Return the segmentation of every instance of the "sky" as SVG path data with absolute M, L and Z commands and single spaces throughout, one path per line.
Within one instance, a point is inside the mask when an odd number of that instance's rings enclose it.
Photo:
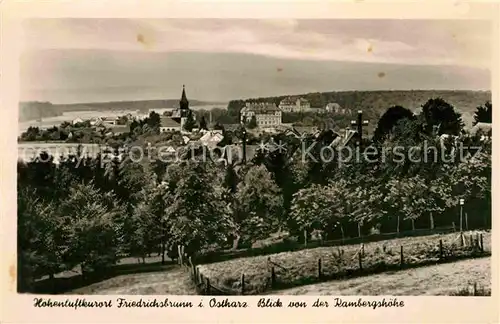
M 474 89 L 489 90 L 491 61 L 491 24 L 487 20 L 318 20 L 188 19 L 31 19 L 23 23 L 23 55 L 21 59 L 21 97 L 26 100 L 48 100 L 54 103 L 119 100 L 176 98 L 183 83 L 198 100 L 227 100 L 252 96 L 280 95 L 287 91 L 304 92 L 345 90 L 448 89 Z

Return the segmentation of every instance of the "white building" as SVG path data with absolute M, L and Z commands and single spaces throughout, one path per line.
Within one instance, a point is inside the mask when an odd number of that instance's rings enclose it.
M 214 147 L 224 139 L 223 132 L 220 130 L 211 130 L 213 131 L 208 131 L 200 138 L 200 142 L 201 142 L 206 146 L 210 147 Z
M 282 113 L 280 109 L 278 109 L 274 103 L 246 103 L 246 107 L 242 108 L 240 112 L 240 123 L 247 123 L 251 121 L 253 117 L 255 117 L 257 126 L 267 128 L 265 127 L 280 126 L 282 121 Z
M 161 117 L 160 122 L 160 132 L 175 131 L 181 131 L 181 122 L 173 119 L 169 117 Z
M 311 107 L 310 108 L 310 104 L 306 99 L 300 98 L 295 99 L 291 97 L 289 97 L 282 100 L 279 105 L 279 109 L 284 112 L 302 112 L 309 111 Z
M 342 115 L 346 114 L 350 114 L 351 112 L 348 108 L 344 108 L 342 107 L 337 103 L 330 103 L 326 105 L 325 110 L 328 112 L 330 112 L 338 114 L 342 114 Z

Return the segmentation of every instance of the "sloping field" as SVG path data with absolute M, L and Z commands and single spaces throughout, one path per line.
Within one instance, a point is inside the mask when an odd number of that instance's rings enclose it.
M 104 295 L 113 294 L 128 295 L 126 294 L 135 295 L 195 295 L 196 292 L 187 272 L 178 266 L 166 271 L 136 274 L 123 275 L 71 291 L 67 294 L 97 294 Z
M 400 269 L 401 259 L 401 246 L 403 250 L 403 268 L 427 265 L 440 262 L 441 256 L 445 261 L 449 261 L 483 255 L 476 248 L 471 246 L 469 240 L 472 235 L 474 239 L 479 232 L 469 232 L 464 235 L 466 239 L 466 246 L 461 246 L 459 233 L 401 238 L 364 244 L 364 249 L 360 250 L 360 245 L 347 245 L 340 247 L 323 247 L 293 252 L 287 252 L 271 255 L 236 259 L 228 261 L 198 266 L 199 273 L 210 280 L 211 284 L 216 287 L 228 290 L 238 291 L 241 286 L 241 275 L 244 274 L 245 294 L 258 294 L 271 290 L 309 284 L 334 279 L 343 279 Z M 491 234 L 487 232 L 482 232 L 485 251 L 491 251 Z M 319 266 L 321 262 L 321 277 L 319 277 Z M 275 281 L 271 280 L 273 269 Z M 442 254 L 439 246 L 442 240 Z
M 470 289 L 475 282 L 480 288 L 491 289 L 491 257 L 486 257 L 418 268 L 351 279 L 332 281 L 271 292 L 268 294 L 279 295 L 374 295 L 414 296 L 423 295 L 451 295 L 462 289 Z

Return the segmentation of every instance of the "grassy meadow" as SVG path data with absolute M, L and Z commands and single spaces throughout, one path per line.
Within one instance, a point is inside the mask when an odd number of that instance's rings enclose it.
M 258 294 L 276 288 L 283 288 L 309 284 L 320 280 L 345 279 L 365 274 L 372 274 L 399 269 L 401 261 L 401 245 L 403 249 L 403 268 L 421 266 L 440 262 L 440 239 L 443 243 L 443 257 L 449 261 L 464 258 L 479 256 L 478 250 L 470 245 L 469 238 L 471 234 L 475 238 L 477 232 L 464 232 L 465 245 L 461 246 L 459 233 L 418 237 L 409 237 L 383 241 L 368 243 L 361 250 L 361 245 L 347 245 L 340 247 L 323 247 L 292 252 L 279 253 L 269 256 L 262 256 L 236 259 L 228 261 L 198 266 L 198 272 L 206 278 L 210 278 L 211 285 L 227 290 L 237 291 L 241 289 L 241 274 L 245 275 L 245 294 Z M 491 233 L 482 231 L 485 251 L 491 251 Z M 271 281 L 271 273 L 273 267 L 276 279 L 273 287 Z M 318 278 L 319 274 L 319 259 L 321 259 L 321 278 Z M 361 259 L 362 271 L 360 271 L 360 260 Z

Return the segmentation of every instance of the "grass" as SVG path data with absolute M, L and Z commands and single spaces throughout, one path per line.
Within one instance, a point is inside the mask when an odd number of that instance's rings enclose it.
M 196 291 L 187 271 L 179 266 L 172 265 L 169 269 L 160 272 L 142 273 L 136 274 L 122 275 L 68 292 L 68 294 L 95 294 L 106 295 L 110 294 L 125 295 L 195 295 Z
M 212 285 L 227 290 L 237 291 L 241 286 L 240 280 L 241 274 L 245 274 L 245 294 L 259 294 L 271 289 L 284 288 L 314 283 L 322 280 L 341 279 L 393 270 L 400 270 L 400 250 L 403 245 L 403 256 L 404 264 L 402 268 L 421 266 L 440 262 L 440 256 L 439 241 L 442 240 L 444 256 L 447 261 L 479 256 L 479 252 L 468 245 L 461 247 L 458 233 L 451 234 L 401 238 L 364 244 L 364 255 L 362 259 L 362 269 L 360 271 L 358 253 L 361 245 L 348 245 L 340 247 L 324 247 L 293 252 L 287 252 L 271 255 L 237 259 L 218 263 L 199 265 L 199 273 L 209 278 Z M 483 231 L 483 240 L 486 251 L 490 251 L 491 241 L 491 234 Z M 322 260 L 322 276 L 318 279 L 318 259 Z M 271 283 L 271 269 L 274 265 L 276 280 L 273 286 Z M 476 233 L 468 232 L 465 237 Z
M 438 295 L 469 296 L 473 295 L 473 284 L 477 284 L 476 296 L 491 296 L 491 257 L 485 257 L 417 268 L 338 281 L 332 281 L 282 290 L 269 292 L 268 294 L 279 295 L 368 295 L 372 296 L 381 295 L 404 296 Z

